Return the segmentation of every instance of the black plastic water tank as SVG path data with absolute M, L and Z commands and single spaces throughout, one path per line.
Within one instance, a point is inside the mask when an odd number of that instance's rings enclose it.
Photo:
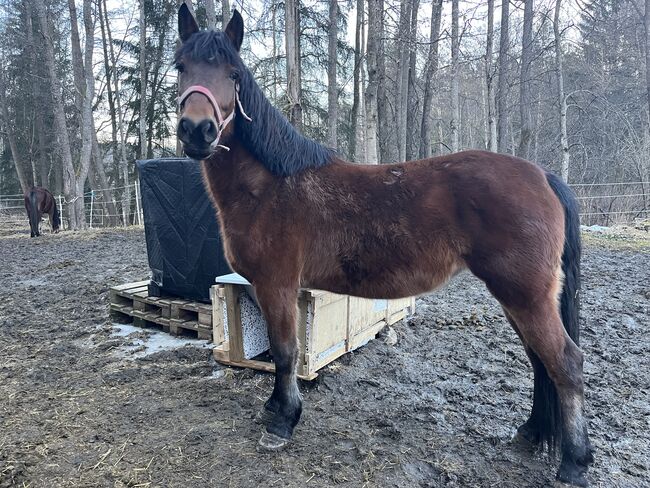
M 200 165 L 197 161 L 185 158 L 164 158 L 159 159 L 136 161 L 139 173 L 148 260 L 151 272 L 150 294 L 161 295 L 157 291 L 186 299 L 210 302 L 209 289 L 214 283 L 215 277 L 232 272 L 225 258 L 216 213 L 203 184 Z

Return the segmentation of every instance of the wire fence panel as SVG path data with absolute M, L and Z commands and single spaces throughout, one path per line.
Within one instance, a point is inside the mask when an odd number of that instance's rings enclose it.
M 619 224 L 628 224 L 637 220 L 650 219 L 650 181 L 635 181 L 633 182 L 586 183 L 570 184 L 576 195 L 581 207 L 580 212 L 581 220 L 584 225 L 598 225 L 609 226 Z M 128 200 L 123 199 L 127 186 L 91 190 L 83 195 L 87 226 L 92 228 L 139 225 L 144 223 L 139 183 L 137 180 L 133 185 L 129 185 L 130 196 Z M 0 195 L 0 223 L 29 226 L 23 195 Z M 69 229 L 68 213 L 70 204 L 63 195 L 56 195 L 56 200 L 60 210 L 63 229 Z
M 86 225 L 90 228 L 143 225 L 142 204 L 140 195 L 139 182 L 137 181 L 132 185 L 127 186 L 131 191 L 131 197 L 127 200 L 123 198 L 124 191 L 127 187 L 122 186 L 92 190 L 83 194 Z M 16 195 L 0 195 L 0 225 L 5 224 L 17 225 L 23 224 L 29 229 L 29 223 L 24 203 L 24 197 Z M 60 213 L 62 230 L 69 229 L 69 207 L 73 202 L 68 202 L 63 195 L 56 195 L 55 199 Z M 44 220 L 49 217 L 45 214 Z

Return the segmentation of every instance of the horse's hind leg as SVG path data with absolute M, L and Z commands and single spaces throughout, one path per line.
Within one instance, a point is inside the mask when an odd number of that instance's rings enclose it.
M 528 302 L 535 305 L 525 308 L 508 308 L 508 313 L 515 322 L 519 333 L 525 344 L 539 361 L 536 373 L 536 389 L 538 404 L 534 404 L 530 420 L 522 427 L 532 433 L 539 434 L 541 439 L 547 438 L 552 443 L 555 438 L 561 437 L 562 460 L 558 473 L 559 480 L 581 486 L 588 486 L 585 476 L 588 464 L 593 461 L 592 451 L 587 432 L 587 425 L 583 414 L 584 390 L 582 369 L 583 363 L 583 354 L 567 334 L 561 320 L 556 299 L 552 297 Z M 538 384 L 544 380 L 539 376 L 545 372 L 552 381 L 560 403 L 561 419 L 547 418 L 554 415 L 554 395 L 552 390 L 543 399 Z M 558 421 L 561 428 L 559 432 L 543 432 Z
M 275 381 L 273 393 L 264 406 L 262 419 L 266 425 L 266 429 L 259 442 L 261 448 L 272 450 L 283 448 L 291 438 L 302 412 L 302 400 L 298 389 L 296 375 L 296 367 L 298 356 L 298 345 L 296 331 L 297 307 L 297 288 L 284 288 L 269 284 L 264 286 L 256 284 L 255 289 L 257 298 L 267 323 L 271 349 L 275 365 Z
M 547 392 L 548 379 L 548 375 L 540 359 L 526 343 L 513 317 L 504 308 L 505 316 L 521 340 L 532 367 L 534 375 L 534 379 L 533 402 L 530 415 L 527 421 L 517 429 L 517 439 L 522 439 L 531 444 L 535 445 L 540 444 L 543 440 L 543 432 L 549 430 L 548 425 L 543 425 L 548 418 L 547 403 L 551 392 Z M 554 408 L 559 415 L 559 405 L 548 407 L 548 408 Z

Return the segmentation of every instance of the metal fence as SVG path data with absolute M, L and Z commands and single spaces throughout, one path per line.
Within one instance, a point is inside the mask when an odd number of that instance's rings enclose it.
M 86 219 L 86 223 L 89 228 L 140 225 L 144 223 L 139 183 L 137 180 L 133 185 L 90 190 L 83 194 Z M 19 225 L 23 224 L 28 227 L 29 223 L 24 203 L 24 197 L 21 193 L 13 195 L 0 195 L 0 225 Z M 69 229 L 68 212 L 68 206 L 73 202 L 68 202 L 63 195 L 54 195 L 60 212 L 62 225 L 62 230 Z
M 576 194 L 581 206 L 581 222 L 585 225 L 598 225 L 609 226 L 619 224 L 628 224 L 636 220 L 650 218 L 650 181 L 635 181 L 629 182 L 595 183 L 570 184 Z M 143 225 L 144 221 L 143 217 L 139 182 L 135 181 L 133 185 L 103 189 L 96 189 L 83 194 L 87 225 L 91 228 L 119 226 Z M 23 225 L 28 227 L 28 219 L 25 211 L 23 195 L 0 195 L 0 224 Z M 56 199 L 61 212 L 62 228 L 68 228 L 68 203 L 63 195 L 56 195 Z

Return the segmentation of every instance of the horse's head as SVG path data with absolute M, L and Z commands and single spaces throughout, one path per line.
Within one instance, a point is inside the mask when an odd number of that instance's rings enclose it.
M 246 117 L 239 103 L 238 95 L 240 76 L 244 68 L 239 55 L 239 51 L 243 38 L 243 20 L 240 14 L 235 10 L 224 32 L 209 31 L 199 31 L 198 23 L 184 2 L 179 9 L 178 20 L 179 37 L 182 43 L 176 51 L 175 62 L 179 75 L 179 99 L 180 111 L 177 129 L 177 135 L 183 146 L 184 151 L 189 157 L 200 160 L 205 159 L 219 147 L 228 150 L 225 145 L 234 132 L 233 120 L 239 107 L 242 116 Z

